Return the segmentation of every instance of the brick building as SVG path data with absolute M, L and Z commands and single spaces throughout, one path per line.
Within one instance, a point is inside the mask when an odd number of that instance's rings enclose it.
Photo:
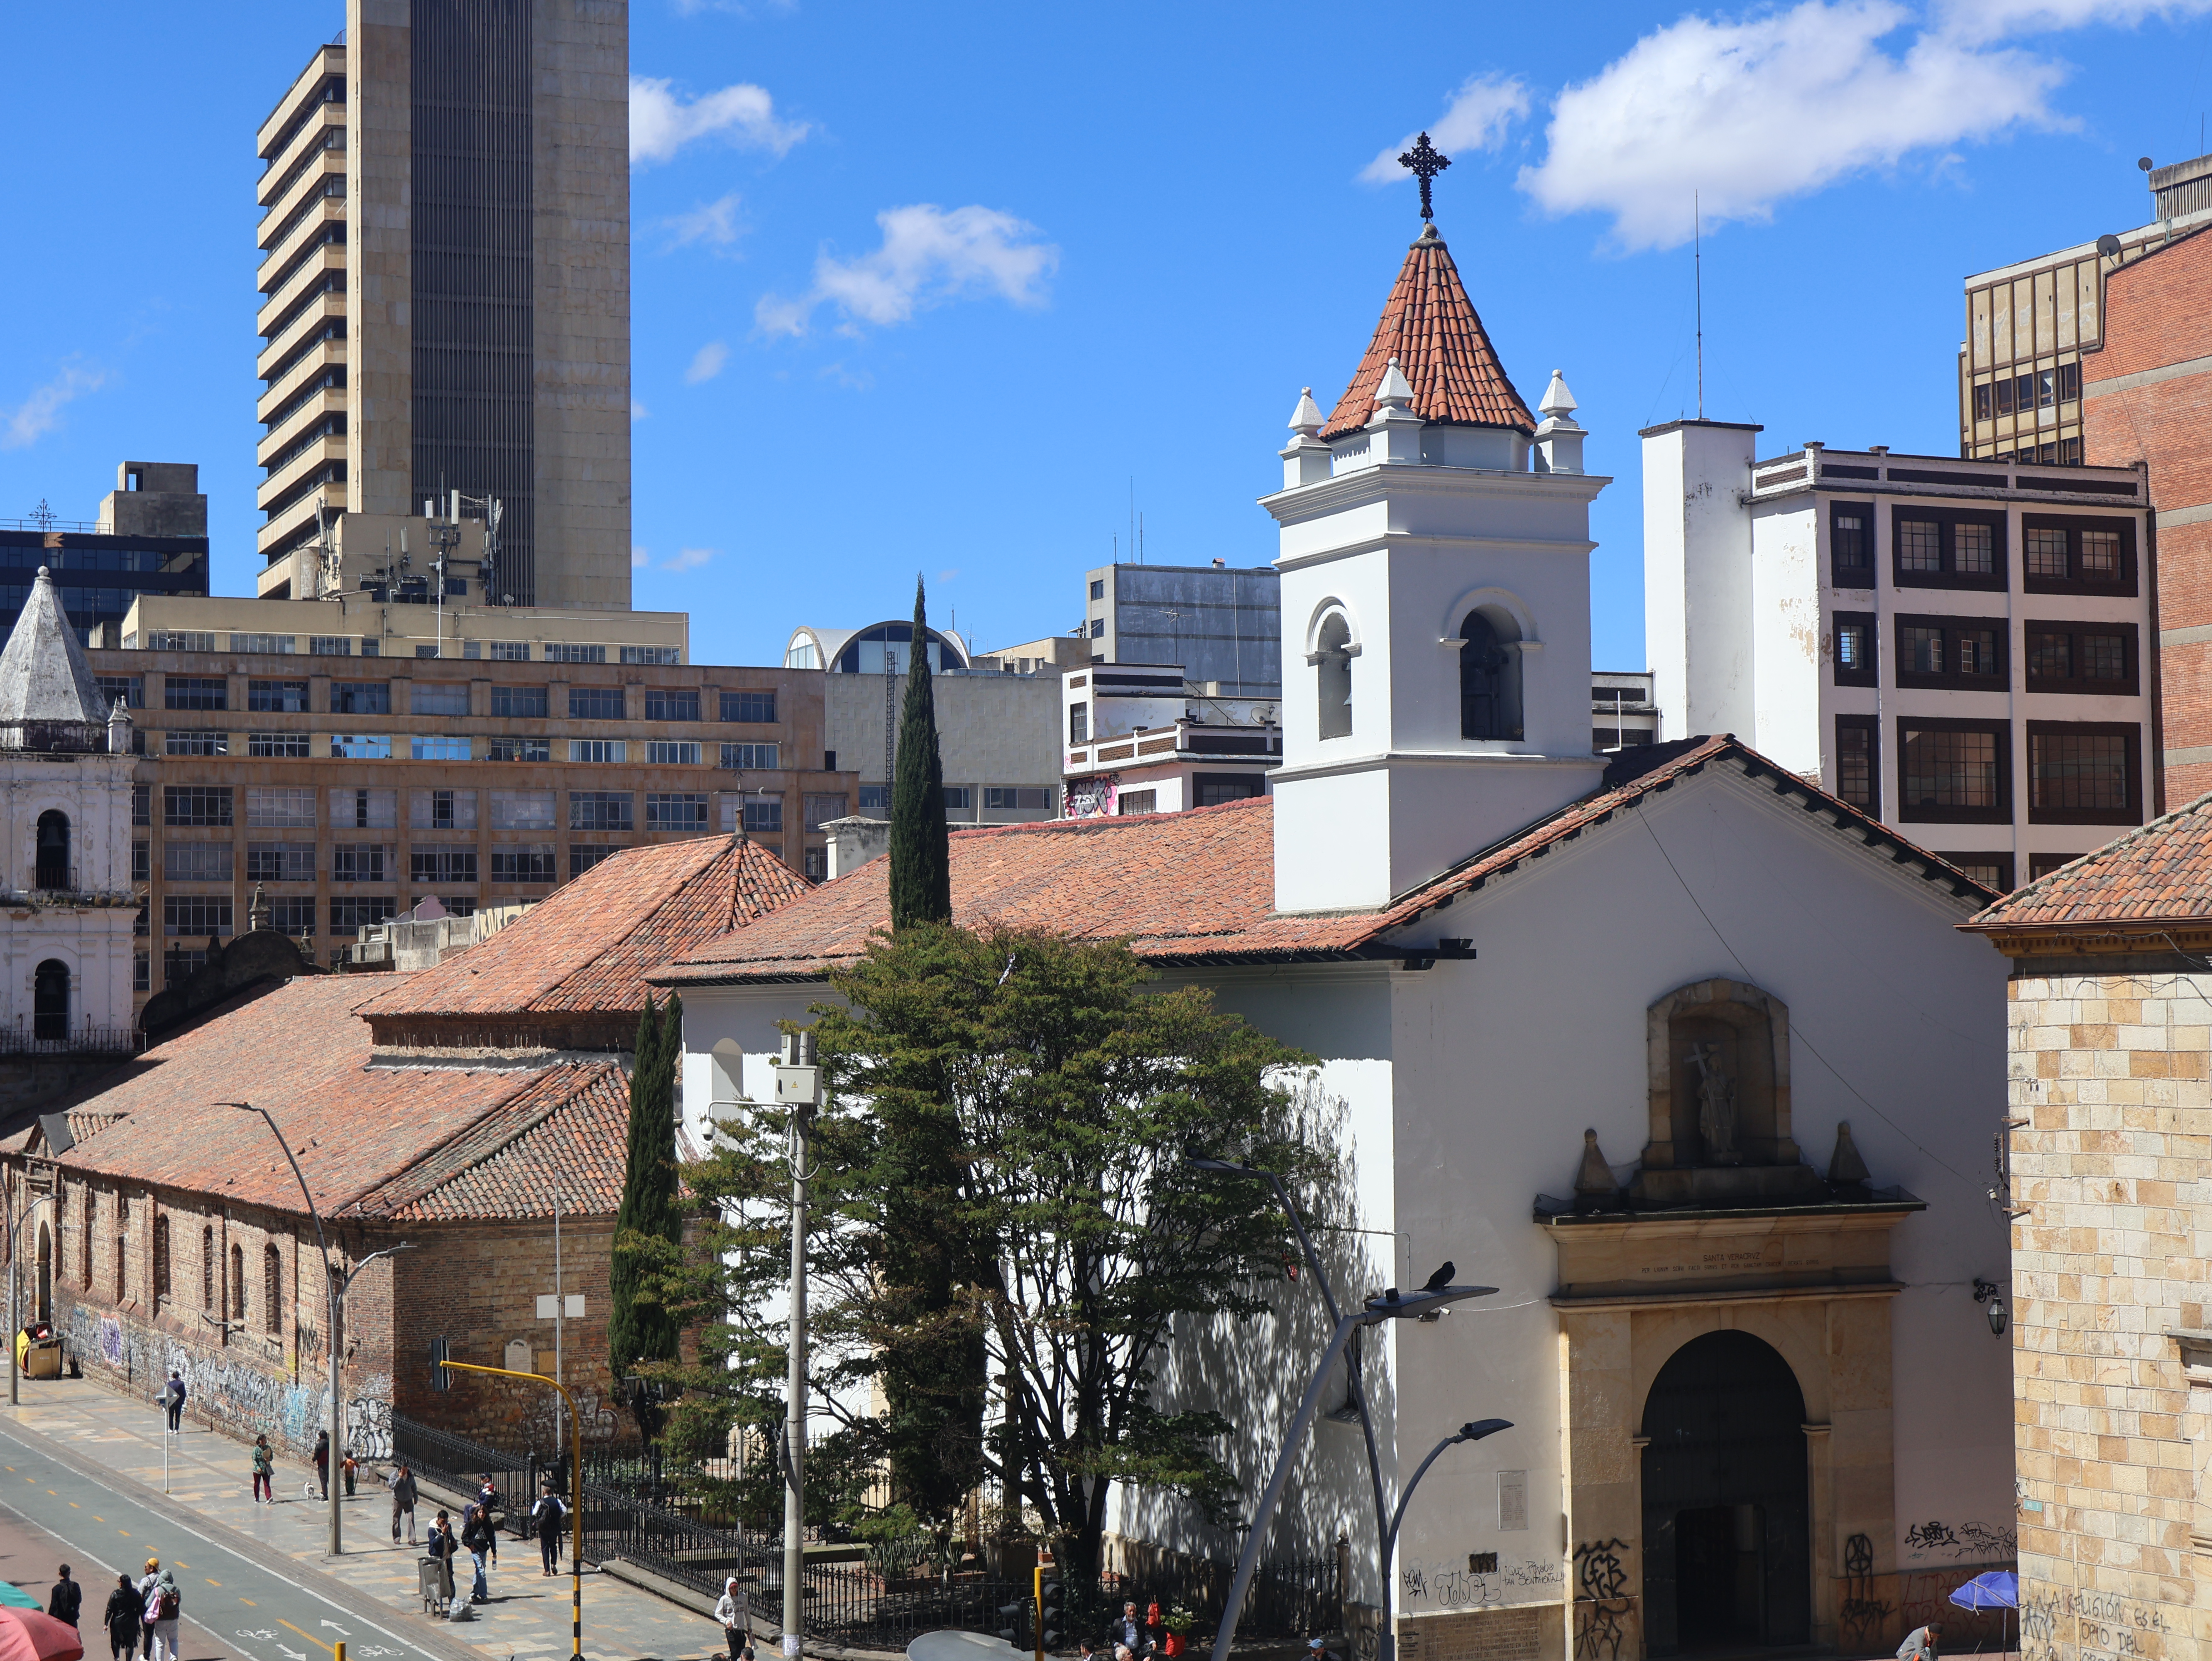
M 1968 923 L 2009 958 L 2009 1112 L 1999 1166 L 2013 1235 L 2009 1321 L 2014 1371 L 2021 1630 L 2027 1658 L 2196 1657 L 2212 1639 L 2212 1296 L 2202 1245 L 2212 1174 L 2212 803 L 2202 799 L 2014 894 Z
M 380 1451 L 394 1414 L 523 1451 L 556 1445 L 550 1393 L 465 1374 L 438 1383 L 435 1356 L 551 1372 L 555 1336 L 536 1299 L 554 1291 L 552 1212 L 559 1185 L 562 1293 L 583 1294 L 586 1314 L 566 1323 L 563 1369 L 597 1439 L 618 1440 L 628 1423 L 613 1411 L 605 1335 L 612 1221 L 623 1188 L 629 1056 L 647 970 L 805 891 L 803 879 L 741 837 L 634 849 L 608 861 L 489 940 L 416 975 L 301 977 L 234 1006 L 144 1054 L 0 1144 L 11 1215 L 21 1220 L 33 1308 L 67 1332 L 88 1370 L 134 1389 L 173 1366 L 183 1369 L 195 1403 L 234 1434 L 261 1433 L 300 1456 L 326 1418 L 328 1301 L 313 1221 L 264 1122 L 230 1104 L 266 1108 L 284 1132 L 320 1213 L 333 1255 L 349 1266 L 403 1243 L 408 1249 L 367 1265 L 349 1293 L 343 1339 L 347 1409 L 358 1449 Z

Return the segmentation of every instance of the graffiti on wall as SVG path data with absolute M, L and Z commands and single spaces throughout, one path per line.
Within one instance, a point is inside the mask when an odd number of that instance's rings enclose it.
M 1528 1591 L 1559 1587 L 1564 1581 L 1564 1571 L 1560 1564 L 1525 1559 L 1485 1569 L 1416 1565 L 1401 1567 L 1400 1573 L 1401 1601 L 1409 1609 L 1416 1603 L 1430 1601 L 1445 1609 L 1474 1609 L 1528 1603 Z
M 583 1439 L 589 1445 L 605 1445 L 615 1441 L 621 1427 L 613 1406 L 592 1390 L 579 1388 L 572 1390 Z M 566 1445 L 570 1432 L 567 1409 L 558 1396 L 542 1391 L 534 1392 L 526 1423 L 532 1438 L 544 1439 L 544 1445 L 556 1448 Z
M 2046 1661 L 2058 1653 L 2061 1622 L 2072 1622 L 2072 1649 L 2121 1657 L 2170 1654 L 2170 1623 L 2161 1607 L 2112 1593 L 2025 1588 L 2019 1616 L 2023 1661 Z
M 2011 1525 L 1971 1521 L 1954 1524 L 1933 1520 L 1910 1524 L 1903 1536 L 1907 1561 L 1935 1560 L 1985 1562 L 2008 1560 L 2016 1554 L 2016 1533 Z
M 1629 1578 L 1622 1555 L 1629 1549 L 1626 1541 L 1617 1538 L 1577 1543 L 1575 1548 L 1575 1621 L 1574 1653 L 1577 1661 L 1619 1661 L 1626 1640 L 1632 1600 L 1628 1593 Z

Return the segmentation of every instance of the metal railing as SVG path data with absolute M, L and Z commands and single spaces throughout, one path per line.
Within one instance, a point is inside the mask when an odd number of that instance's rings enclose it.
M 33 1016 L 27 1026 L 19 1019 L 17 1025 L 0 1028 L 0 1056 L 25 1055 L 132 1055 L 139 1049 L 140 1035 L 131 1027 L 67 1025 L 65 1017 Z

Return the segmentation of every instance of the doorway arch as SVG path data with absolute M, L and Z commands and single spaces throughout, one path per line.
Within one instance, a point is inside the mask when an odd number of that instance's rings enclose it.
M 1753 1646 L 1802 1644 L 1809 1641 L 1811 1616 L 1809 1499 L 1803 1393 L 1787 1360 L 1774 1348 L 1748 1332 L 1726 1329 L 1695 1337 L 1668 1359 L 1652 1384 L 1643 1415 L 1643 1555 L 1647 1646 L 1654 1657 Z

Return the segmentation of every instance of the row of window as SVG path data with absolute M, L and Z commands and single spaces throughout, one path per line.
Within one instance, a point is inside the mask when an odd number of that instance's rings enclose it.
M 2012 739 L 2008 725 L 1902 716 L 1895 722 L 1899 752 L 1897 820 L 1928 822 L 2009 822 L 2012 817 Z M 2141 822 L 2141 727 L 2130 724 L 2029 722 L 2027 733 L 2029 813 L 2032 822 L 2132 824 Z M 1843 800 L 1881 818 L 1881 730 L 1876 716 L 1838 716 L 1836 725 L 1837 793 Z
M 228 827 L 237 822 L 235 786 L 163 786 L 164 825 Z M 316 792 L 311 788 L 247 787 L 245 821 L 249 828 L 313 828 L 316 823 Z M 329 824 L 333 828 L 390 829 L 398 825 L 398 791 L 392 789 L 342 788 L 328 791 Z M 410 827 L 432 830 L 470 830 L 477 824 L 476 790 L 410 791 Z M 634 830 L 636 793 L 623 791 L 567 791 L 570 830 Z M 489 824 L 495 830 L 550 829 L 556 824 L 556 791 L 546 790 L 490 791 Z M 644 793 L 648 830 L 702 831 L 708 828 L 709 794 L 701 793 Z M 736 830 L 738 804 L 744 802 L 745 830 L 781 829 L 781 793 L 720 793 L 725 830 Z M 847 797 L 842 793 L 809 793 L 804 798 L 806 827 L 811 830 L 846 813 Z M 134 824 L 150 823 L 150 787 L 134 787 Z
M 2079 399 L 2081 390 L 2080 364 L 2071 362 L 1978 384 L 1972 388 L 1975 419 L 1987 420 Z
M 172 710 L 221 711 L 231 709 L 228 677 L 163 676 L 163 708 Z M 325 713 L 345 715 L 389 715 L 393 713 L 392 683 L 386 680 L 330 681 Z M 311 713 L 309 680 L 248 678 L 244 708 L 251 713 Z M 471 712 L 470 683 L 411 682 L 408 713 L 416 715 L 469 715 Z M 627 720 L 627 688 L 572 685 L 567 689 L 567 711 L 571 720 Z M 550 719 L 550 688 L 543 686 L 493 684 L 489 689 L 489 715 L 495 718 Z M 642 721 L 696 722 L 703 720 L 702 694 L 697 689 L 643 688 Z M 775 724 L 778 695 L 770 691 L 724 691 L 719 694 L 720 721 L 737 724 Z M 107 703 L 121 698 L 130 708 L 145 708 L 143 675 L 100 675 L 95 678 Z
M 2000 892 L 2009 891 L 2015 885 L 2016 856 L 2007 851 L 1943 851 L 1940 856 L 1976 880 Z M 2033 882 L 2081 855 L 2074 853 L 2033 853 L 2029 855 L 2027 879 Z
M 2006 515 L 2000 512 L 1896 507 L 1893 510 L 1893 579 L 1900 587 L 2006 588 L 2009 583 L 2009 552 Z M 2130 518 L 2022 515 L 2023 585 L 2027 592 L 2132 595 L 2136 590 L 2134 522 Z M 1875 581 L 1875 510 L 1872 504 L 1838 502 L 1830 504 L 1831 581 L 1838 587 L 1872 587 Z
M 282 1335 L 284 1307 L 283 1257 L 279 1246 L 265 1244 L 262 1255 L 262 1328 L 271 1335 Z M 153 1223 L 152 1301 L 156 1309 L 161 1300 L 174 1299 L 171 1218 L 157 1212 Z M 127 1274 L 129 1261 L 129 1201 L 117 1197 L 112 1282 L 114 1299 L 120 1304 L 130 1295 Z M 218 1306 L 218 1250 L 214 1227 L 204 1225 L 201 1232 L 199 1307 L 212 1317 Z M 229 1247 L 227 1316 L 232 1323 L 244 1323 L 249 1311 L 243 1244 L 234 1242 Z M 88 1189 L 80 1232 L 79 1258 L 75 1280 L 88 1291 L 92 1290 L 94 1249 L 97 1228 L 97 1192 Z M 58 1260 L 53 1266 L 56 1274 L 67 1277 L 68 1265 Z M 58 1229 L 58 1240 L 67 1237 Z
M 161 753 L 168 757 L 207 757 L 240 755 L 255 758 L 302 759 L 393 759 L 467 761 L 476 757 L 476 740 L 465 736 L 287 732 L 239 733 L 222 729 L 169 730 L 161 735 Z M 635 758 L 648 765 L 701 766 L 708 764 L 706 746 L 697 740 L 565 739 L 567 761 L 575 764 L 624 764 Z M 556 739 L 492 735 L 483 739 L 482 759 L 506 762 L 550 762 Z M 720 745 L 716 765 L 728 770 L 779 770 L 781 745 L 775 743 L 727 743 Z
M 2027 690 L 2032 692 L 2133 696 L 2138 691 L 2138 641 L 2134 624 L 2029 619 L 2021 630 Z M 1899 687 L 2006 691 L 2009 631 L 2005 619 L 1907 615 L 1893 618 L 1896 655 L 1895 683 Z M 1879 622 L 1872 613 L 1838 612 L 1833 618 L 1834 679 L 1839 686 L 1877 684 Z
M 238 654 L 299 655 L 301 636 L 198 630 L 150 630 L 143 636 L 144 649 L 208 653 L 225 649 Z M 599 644 L 543 642 L 538 660 L 555 663 L 607 664 L 642 666 L 676 666 L 681 664 L 680 648 L 663 646 L 622 646 L 611 648 Z M 307 636 L 305 655 L 349 657 L 356 654 L 364 658 L 382 656 L 380 642 L 374 637 Z M 457 642 L 460 660 L 531 661 L 530 642 L 464 640 Z M 452 658 L 434 645 L 416 645 L 414 654 L 420 659 Z M 121 641 L 124 649 L 139 649 L 142 636 L 128 634 Z M 465 593 L 465 585 L 449 585 L 448 593 Z

